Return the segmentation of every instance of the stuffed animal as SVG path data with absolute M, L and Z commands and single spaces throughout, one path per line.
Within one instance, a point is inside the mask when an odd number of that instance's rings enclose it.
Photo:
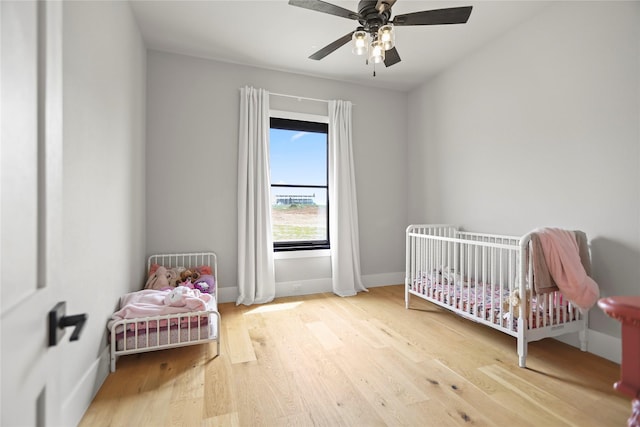
M 519 318 L 519 314 L 520 312 L 519 307 L 522 301 L 520 295 L 519 290 L 514 290 L 509 296 L 509 297 L 503 300 L 503 313 L 508 314 L 510 305 L 513 309 L 513 314 L 514 318 Z M 528 313 L 529 307 L 529 299 L 527 298 L 526 300 L 525 313 Z
M 171 275 L 165 267 L 159 266 L 152 275 L 150 275 L 145 285 L 145 289 L 149 289 L 162 290 L 170 288 L 170 283 Z
M 194 285 L 194 289 L 196 289 L 203 293 L 210 293 L 209 286 L 206 282 L 202 281 L 195 284 Z
M 165 297 L 165 304 L 169 306 L 178 307 L 183 307 L 187 305 L 187 301 L 188 297 L 195 297 L 193 290 L 185 286 L 177 286 L 169 291 Z
M 215 280 L 213 276 L 204 274 L 197 279 L 194 284 L 194 288 L 199 290 L 204 293 L 209 293 L 209 294 L 213 293 L 215 286 Z
M 208 302 L 212 299 L 211 295 L 203 294 L 198 289 L 191 289 L 185 286 L 177 286 L 169 291 L 165 297 L 165 305 L 175 307 L 186 307 L 192 310 L 202 310 L 206 308 L 206 302 Z
M 189 269 L 185 269 L 184 271 L 180 272 L 180 276 L 178 282 L 177 280 L 177 285 L 184 285 L 188 282 L 191 284 L 195 282 L 200 276 L 200 275 L 197 271 L 193 271 Z M 188 287 L 193 287 L 193 285 L 192 285 Z

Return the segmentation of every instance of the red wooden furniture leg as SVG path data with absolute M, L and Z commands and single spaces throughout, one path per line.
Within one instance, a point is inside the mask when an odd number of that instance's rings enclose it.
M 632 398 L 632 413 L 628 421 L 628 427 L 640 427 L 640 296 L 616 296 L 600 299 L 597 305 L 608 315 L 622 323 L 622 352 L 621 375 L 620 380 L 613 385 L 616 390 Z

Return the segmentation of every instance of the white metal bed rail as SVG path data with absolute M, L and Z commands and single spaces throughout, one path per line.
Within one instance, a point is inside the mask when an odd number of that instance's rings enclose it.
M 202 265 L 211 266 L 215 276 L 217 277 L 217 257 L 215 253 L 211 252 L 195 252 L 192 253 L 156 254 L 149 256 L 147 263 L 147 270 L 149 270 L 152 264 L 158 264 L 169 268 L 181 266 L 189 268 L 197 267 Z
M 201 311 L 162 315 L 139 318 L 118 320 L 111 325 L 110 337 L 111 343 L 111 372 L 115 371 L 116 360 L 118 356 L 184 346 L 196 343 L 204 343 L 216 341 L 216 355 L 220 355 L 220 313 L 213 309 Z M 117 345 L 120 339 L 122 343 L 121 348 Z
M 208 266 L 212 268 L 213 277 L 214 277 L 216 281 L 213 294 L 217 304 L 217 290 L 218 286 L 217 255 L 213 252 L 195 252 L 191 253 L 154 254 L 148 257 L 147 264 L 147 273 L 153 264 L 161 265 L 167 268 L 181 267 L 192 268 L 203 266 Z

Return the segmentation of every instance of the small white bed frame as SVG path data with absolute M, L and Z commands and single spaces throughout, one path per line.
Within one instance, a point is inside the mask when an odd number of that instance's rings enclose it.
M 463 317 L 488 326 L 517 338 L 517 349 L 520 367 L 526 367 L 527 343 L 578 331 L 581 350 L 587 351 L 587 315 L 567 301 L 559 291 L 537 295 L 533 287 L 532 261 L 530 255 L 530 234 L 520 237 L 465 232 L 452 225 L 410 225 L 406 231 L 405 306 L 410 309 L 410 297 L 414 295 L 438 305 Z
M 217 292 L 218 286 L 217 263 L 217 255 L 212 252 L 193 253 L 159 254 L 153 255 L 148 258 L 147 267 L 147 273 L 152 264 L 158 264 L 169 268 L 182 266 L 188 269 L 203 266 L 210 266 L 215 280 L 215 285 L 211 295 L 213 296 L 212 309 L 202 311 L 119 320 L 113 323 L 110 329 L 111 351 L 110 366 L 111 372 L 115 372 L 117 356 L 206 343 L 216 341 L 216 353 L 214 358 L 220 354 L 220 315 L 217 308 Z M 122 331 L 127 331 L 125 338 Z M 162 325 L 173 325 L 168 327 Z

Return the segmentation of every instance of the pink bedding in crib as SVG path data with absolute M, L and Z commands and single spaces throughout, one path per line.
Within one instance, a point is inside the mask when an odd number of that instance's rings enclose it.
M 433 298 L 464 311 L 474 313 L 486 311 L 485 319 L 491 318 L 491 313 L 495 312 L 496 315 L 501 313 L 502 301 L 508 299 L 510 293 L 508 288 L 499 289 L 501 287 L 488 284 L 477 283 L 465 281 L 463 284 L 454 283 L 453 277 L 453 273 L 447 274 L 440 271 L 434 271 L 430 273 L 423 273 L 416 279 L 412 285 L 412 290 L 423 295 L 431 295 Z
M 513 317 L 509 311 L 509 299 L 511 293 L 506 285 L 502 288 L 498 285 L 465 280 L 464 283 L 458 274 L 443 269 L 421 274 L 413 282 L 411 287 L 412 291 L 428 296 L 443 303 L 498 325 L 517 331 L 517 311 Z M 561 305 L 560 309 L 548 311 L 544 308 L 547 304 L 544 297 L 539 304 L 534 296 L 531 302 L 531 318 L 526 318 L 530 328 L 536 328 L 545 324 L 552 324 L 563 323 L 569 319 L 569 307 L 562 300 L 562 295 L 558 293 L 555 305 Z

